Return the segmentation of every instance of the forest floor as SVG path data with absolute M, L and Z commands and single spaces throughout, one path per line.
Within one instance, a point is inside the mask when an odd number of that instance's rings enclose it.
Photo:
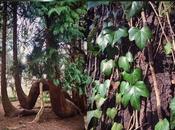
M 31 122 L 35 117 L 35 115 L 31 116 L 21 117 L 13 117 L 15 118 L 4 117 L 4 113 L 1 102 L 0 104 L 0 130 L 83 130 L 84 128 L 84 120 L 82 116 L 78 116 L 78 115 L 74 117 L 63 119 L 60 118 L 55 115 L 51 109 L 51 107 L 49 106 L 46 107 L 42 116 L 40 123 L 28 123 Z M 19 103 L 17 102 L 13 102 L 13 105 L 17 107 L 19 107 Z M 39 109 L 38 105 L 37 108 L 35 107 L 36 110 Z

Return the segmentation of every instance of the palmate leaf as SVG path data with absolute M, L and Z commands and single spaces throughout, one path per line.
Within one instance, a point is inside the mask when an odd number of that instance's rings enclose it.
M 175 127 L 175 97 L 171 100 L 170 105 L 170 111 L 171 109 L 170 114 L 171 112 L 170 119 L 171 129 L 174 129 Z
M 150 27 L 145 26 L 140 29 L 140 30 L 136 27 L 131 27 L 129 30 L 129 39 L 130 41 L 134 41 L 134 39 L 137 46 L 138 47 L 141 49 L 145 48 L 146 45 L 149 39 L 151 39 L 152 35 L 152 33 L 150 29 L 148 28 Z
M 97 37 L 96 42 L 99 46 L 102 51 L 104 51 L 104 50 L 111 41 L 112 41 L 113 37 L 112 35 L 108 34 L 103 35 L 101 32 L 100 35 Z
M 124 10 L 125 12 L 125 14 L 128 20 L 129 19 L 131 18 L 140 12 L 142 8 L 144 3 L 142 2 L 144 1 L 129 1 L 125 2 L 121 2 Z
M 106 97 L 105 96 L 109 88 L 110 84 L 110 80 L 105 80 L 105 82 L 104 83 L 99 85 L 98 88 L 98 92 L 102 97 Z
M 155 126 L 154 130 L 169 130 L 169 122 L 166 118 L 164 119 L 159 121 Z
M 172 53 L 172 44 L 169 42 L 165 44 L 167 45 L 164 46 L 164 50 L 167 55 Z
M 141 69 L 137 68 L 135 69 L 134 70 L 131 74 L 130 74 L 124 71 L 122 74 L 123 75 L 123 79 L 127 81 L 132 85 L 136 83 L 138 81 L 142 79 L 142 73 Z
M 113 47 L 114 45 L 114 44 L 118 42 L 122 37 L 127 37 L 128 36 L 128 32 L 127 28 L 119 28 L 118 30 L 114 32 L 114 36 L 112 44 Z
M 107 61 L 106 59 L 102 61 L 100 65 L 100 69 L 102 73 L 103 73 L 107 76 L 109 76 L 112 72 L 113 67 L 114 69 L 115 64 L 113 60 L 112 59 Z
M 112 130 L 122 130 L 123 128 L 122 124 L 121 123 L 117 123 L 115 121 L 111 129 Z
M 125 56 L 121 56 L 120 58 L 119 56 L 118 64 L 119 68 L 121 68 L 125 71 L 129 71 L 130 67 L 130 64 L 128 60 Z
M 149 96 L 149 92 L 147 88 L 146 87 L 146 86 L 143 81 L 137 81 L 134 85 L 130 85 L 128 82 L 124 81 L 122 81 L 120 85 L 120 92 L 122 95 L 122 102 L 125 107 L 128 105 L 129 101 L 131 102 L 131 106 L 135 109 L 139 110 L 140 108 L 140 96 L 147 97 Z
M 133 62 L 133 56 L 131 52 L 129 50 L 126 54 L 126 58 L 127 58 L 129 62 Z
M 114 119 L 117 113 L 117 109 L 113 107 L 114 108 L 107 108 L 106 115 L 112 119 Z

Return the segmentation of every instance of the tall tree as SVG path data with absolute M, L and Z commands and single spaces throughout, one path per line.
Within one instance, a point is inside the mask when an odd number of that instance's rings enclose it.
M 7 4 L 8 3 L 4 2 L 3 11 L 3 19 L 2 34 L 2 59 L 1 74 L 1 87 L 2 103 L 4 109 L 5 115 L 6 116 L 13 116 L 13 115 L 17 110 L 11 103 L 8 97 L 7 90 L 6 72 L 6 38 L 7 28 L 6 30 L 7 24 Z
M 24 108 L 26 108 L 28 103 L 27 102 L 27 97 L 22 89 L 21 84 L 21 80 L 19 70 L 19 65 L 17 55 L 18 55 L 17 40 L 17 2 L 14 2 L 12 3 L 13 7 L 13 58 L 14 72 L 15 86 L 18 98 L 19 101 L 21 106 Z

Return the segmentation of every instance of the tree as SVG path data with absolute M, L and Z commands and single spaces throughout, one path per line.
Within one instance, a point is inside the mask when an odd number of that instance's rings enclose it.
M 2 35 L 2 59 L 1 74 L 1 87 L 2 103 L 4 109 L 5 115 L 6 116 L 14 116 L 14 114 L 17 110 L 11 103 L 8 97 L 7 90 L 6 72 L 6 36 L 7 28 L 6 30 L 7 26 L 7 2 L 4 2 L 3 11 L 3 20 Z
M 13 2 L 12 4 L 13 12 L 13 63 L 14 69 L 13 69 L 15 82 L 15 86 L 19 102 L 20 102 L 20 104 L 23 108 L 27 108 L 28 103 L 27 102 L 27 97 L 22 89 L 21 84 L 21 80 L 19 70 L 19 66 L 18 59 L 17 54 L 18 56 L 17 39 L 17 4 L 18 4 L 17 2 Z

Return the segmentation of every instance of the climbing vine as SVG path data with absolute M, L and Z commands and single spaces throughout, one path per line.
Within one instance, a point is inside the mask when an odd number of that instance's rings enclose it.
M 92 72 L 97 74 L 90 86 L 92 88 L 91 95 L 89 99 L 90 103 L 90 110 L 88 113 L 88 129 L 96 129 L 98 126 L 102 129 L 121 130 L 127 127 L 127 130 L 143 128 L 144 127 L 139 121 L 138 115 L 143 108 L 141 108 L 143 102 L 145 102 L 150 97 L 152 93 L 150 85 L 146 79 L 147 73 L 148 68 L 150 68 L 150 73 L 152 77 L 153 81 L 153 87 L 155 92 L 157 107 L 157 113 L 159 121 L 157 123 L 154 127 L 155 130 L 170 130 L 169 126 L 174 130 L 174 116 L 173 99 L 170 105 L 171 115 L 170 122 L 167 118 L 163 119 L 160 108 L 161 107 L 159 90 L 155 75 L 154 63 L 153 58 L 152 49 L 150 49 L 154 46 L 155 38 L 155 33 L 152 29 L 152 26 L 149 20 L 148 15 L 152 10 L 153 14 L 152 20 L 157 14 L 152 2 L 147 2 L 134 1 L 130 2 L 124 2 L 116 3 L 110 2 L 107 4 L 97 4 L 90 7 L 95 9 L 95 14 L 87 40 L 89 45 L 89 54 L 95 58 L 100 58 L 98 68 Z M 165 55 L 171 54 L 174 58 L 173 49 L 173 45 L 172 43 L 174 38 L 166 40 L 166 36 L 165 31 L 161 28 L 165 37 L 166 43 L 162 46 Z M 123 126 L 123 123 L 121 119 L 121 114 L 123 109 L 131 109 L 132 116 L 129 121 L 128 126 Z M 165 13 L 168 8 L 167 5 L 172 6 L 167 2 L 156 2 L 153 4 L 159 5 L 159 13 Z M 146 70 L 139 63 L 144 61 L 140 57 L 147 53 L 148 58 Z M 160 19 L 158 17 L 159 24 L 162 26 Z M 162 6 L 163 3 L 164 9 L 160 9 Z M 104 12 L 106 7 L 107 13 Z M 119 18 L 122 22 L 117 21 Z M 167 15 L 169 16 L 170 11 Z M 92 50 L 92 45 L 94 47 Z M 118 7 L 116 10 L 116 6 Z

